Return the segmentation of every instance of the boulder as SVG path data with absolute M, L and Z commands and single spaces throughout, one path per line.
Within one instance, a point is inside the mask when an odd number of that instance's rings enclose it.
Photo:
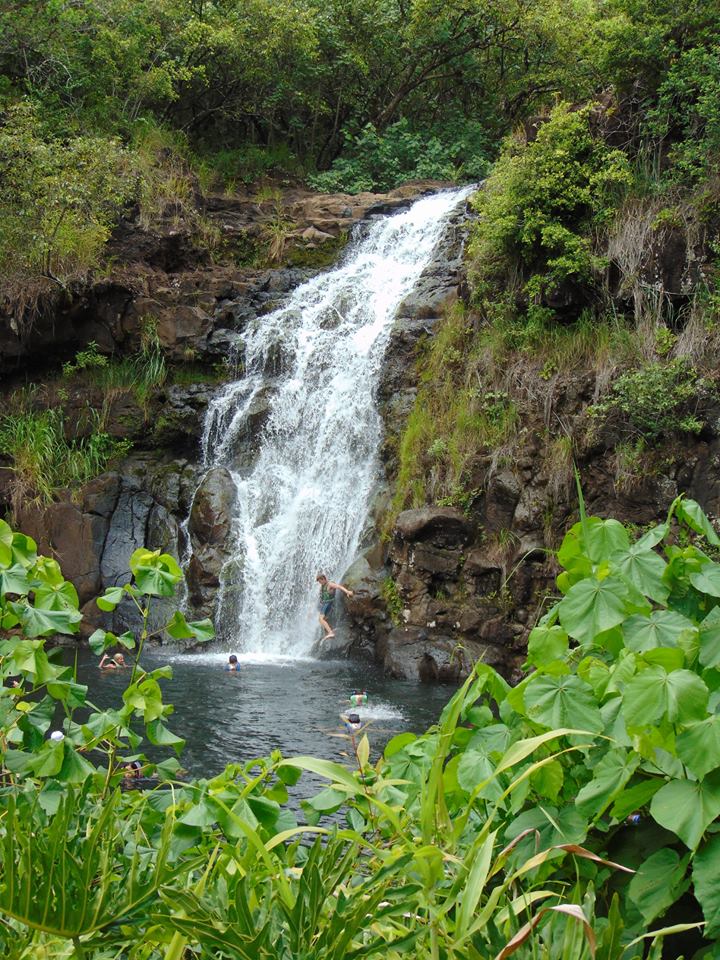
M 190 513 L 188 528 L 192 550 L 192 555 L 187 572 L 187 582 L 191 603 L 204 615 L 211 614 L 215 604 L 222 571 L 232 552 L 232 523 L 237 491 L 231 474 L 225 467 L 215 467 L 207 472 L 195 494 Z
M 410 564 L 423 573 L 453 575 L 458 571 L 461 558 L 460 550 L 440 549 L 425 543 L 419 543 L 412 548 L 410 555 Z
M 453 507 L 424 507 L 403 511 L 396 520 L 395 534 L 404 541 L 411 542 L 430 541 L 438 546 L 464 545 L 472 536 L 472 524 L 460 511 Z
M 381 662 L 387 672 L 398 678 L 425 681 L 456 681 L 468 675 L 473 663 L 478 660 L 492 664 L 502 663 L 506 657 L 505 651 L 490 645 L 481 645 L 466 641 L 460 643 L 448 635 L 432 635 L 430 631 L 419 627 L 407 626 L 394 629 L 378 641 L 377 650 Z
M 80 604 L 86 604 L 102 590 L 101 559 L 109 528 L 108 517 L 83 512 L 79 506 L 68 499 L 45 507 L 29 506 L 22 509 L 17 517 L 17 526 L 36 540 L 39 552 L 55 558 L 59 563 L 65 577 L 73 583 L 77 590 Z
M 232 476 L 225 467 L 214 467 L 208 471 L 196 491 L 189 518 L 189 531 L 194 545 L 205 544 L 224 544 L 229 536 L 237 492 Z
M 103 586 L 115 586 L 130 582 L 129 564 L 130 557 L 135 550 L 146 545 L 148 517 L 155 502 L 148 492 L 142 489 L 135 478 L 124 476 L 122 480 L 121 492 L 111 519 L 102 553 L 101 572 Z
M 371 617 L 384 614 L 385 604 L 382 595 L 382 585 L 387 576 L 387 571 L 383 569 L 378 570 L 371 567 L 366 558 L 362 556 L 355 561 L 343 576 L 343 583 L 353 592 L 353 596 L 345 598 L 345 608 L 348 615 L 351 619 L 357 618 L 361 620 Z

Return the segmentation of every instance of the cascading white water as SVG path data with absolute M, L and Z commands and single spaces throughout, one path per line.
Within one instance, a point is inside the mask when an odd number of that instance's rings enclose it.
M 245 652 L 292 656 L 305 655 L 318 637 L 316 573 L 323 570 L 332 579 L 340 578 L 355 557 L 379 471 L 378 454 L 382 424 L 376 407 L 375 391 L 390 330 L 399 305 L 412 290 L 431 258 L 449 215 L 469 194 L 470 188 L 433 195 L 415 202 L 409 209 L 375 222 L 338 267 L 299 286 L 281 309 L 252 321 L 244 332 L 245 376 L 218 393 L 208 410 L 202 444 L 206 466 L 225 465 L 231 472 L 237 487 L 236 554 L 224 569 L 216 619 L 222 633 Z M 261 401 L 270 405 L 253 465 L 244 469 L 236 454 L 241 440 L 247 438 L 249 421 Z

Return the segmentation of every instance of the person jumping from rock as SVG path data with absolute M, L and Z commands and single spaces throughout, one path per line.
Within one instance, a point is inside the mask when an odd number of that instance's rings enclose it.
M 316 578 L 316 582 L 320 584 L 319 621 L 324 631 L 324 639 L 334 638 L 335 634 L 327 619 L 333 605 L 336 590 L 340 590 L 347 596 L 353 596 L 353 591 L 348 589 L 342 584 L 329 581 L 325 574 L 319 573 Z

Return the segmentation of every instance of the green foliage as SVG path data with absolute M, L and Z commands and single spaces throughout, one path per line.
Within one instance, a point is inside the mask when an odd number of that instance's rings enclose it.
M 92 478 L 104 472 L 109 462 L 126 454 L 130 446 L 129 442 L 116 440 L 98 427 L 85 436 L 68 437 L 69 428 L 61 408 L 56 407 L 48 410 L 25 410 L 0 417 L 0 455 L 9 458 L 13 476 L 12 500 L 16 506 L 25 500 L 35 498 L 48 503 L 59 489 L 69 488 L 73 491 Z
M 130 195 L 127 155 L 117 141 L 89 136 L 61 138 L 43 132 L 37 113 L 27 102 L 10 107 L 0 122 L 0 217 L 4 225 L 0 237 L 0 271 L 6 276 L 32 277 L 38 275 L 63 284 L 73 275 L 84 272 L 96 265 L 119 208 Z
M 516 442 L 522 438 L 522 425 L 538 415 L 538 397 L 551 393 L 557 377 L 584 367 L 602 377 L 617 364 L 636 361 L 639 347 L 629 327 L 613 316 L 594 319 L 587 310 L 575 324 L 530 323 L 509 303 L 497 302 L 485 321 L 457 305 L 449 312 L 423 350 L 418 363 L 421 386 L 398 445 L 398 478 L 388 525 L 401 509 L 430 502 L 470 509 L 481 481 L 480 465 L 488 454 L 511 456 Z M 548 437 L 547 460 L 554 485 L 566 484 L 572 449 L 567 436 Z
M 561 599 L 530 635 L 529 659 L 535 669 L 513 690 L 489 667 L 480 663 L 428 733 L 396 735 L 373 764 L 367 735 L 346 737 L 356 768 L 307 756 L 232 764 L 218 777 L 123 793 L 116 790 L 124 757 L 137 755 L 141 737 L 129 724 L 141 720 L 151 744 L 178 746 L 169 730 L 158 682 L 167 670 L 144 671 L 140 664 L 152 597 L 170 595 L 181 574 L 172 557 L 141 549 L 132 556 L 133 581 L 98 600 L 108 610 L 125 598 L 137 604 L 144 620 L 134 667 L 119 710 L 94 711 L 70 668 L 54 666 L 39 635 L 78 627 L 77 601 L 54 562 L 36 556 L 33 542 L 0 523 L 0 612 L 3 627 L 38 637 L 0 639 L 2 753 L 5 787 L 0 793 L 0 915 L 0 941 L 9 960 L 72 949 L 86 960 L 118 955 L 138 960 L 225 956 L 247 960 L 322 960 L 379 955 L 395 960 L 406 954 L 459 960 L 517 955 L 522 960 L 640 960 L 647 940 L 658 958 L 664 937 L 697 931 L 697 922 L 663 926 L 662 917 L 690 890 L 704 911 L 709 939 L 718 935 L 714 828 L 720 817 L 720 740 L 716 720 L 720 577 L 700 538 L 717 548 L 720 538 L 697 503 L 678 498 L 665 521 L 634 540 L 620 522 L 582 515 L 559 550 Z M 283 804 L 302 770 L 328 781 L 325 788 L 302 803 L 308 822 L 301 826 Z M 64 741 L 46 739 L 53 698 L 65 704 Z M 210 635 L 210 628 L 175 615 L 165 629 L 172 635 Z M 121 641 L 101 631 L 97 650 Z M 72 712 L 85 704 L 91 715 L 77 724 Z M 173 776 L 170 760 L 154 767 L 161 777 Z M 6 677 L 20 675 L 21 687 L 5 686 Z M 38 614 L 51 617 L 36 634 Z M 682 546 L 673 525 L 686 532 Z
M 691 183 L 718 175 L 720 152 L 720 49 L 717 42 L 709 47 L 700 46 L 684 50 L 670 65 L 667 74 L 659 88 L 657 106 L 650 112 L 648 122 L 654 136 L 670 139 L 672 144 L 670 151 L 671 167 L 668 173 L 669 180 Z
M 396 583 L 390 576 L 382 581 L 381 590 L 381 594 L 391 621 L 396 627 L 402 623 L 402 618 L 403 602 Z
M 435 132 L 420 129 L 414 131 L 406 118 L 389 126 L 381 133 L 370 123 L 357 136 L 349 138 L 341 157 L 336 159 L 329 171 L 308 177 L 310 185 L 325 192 L 341 191 L 353 194 L 366 191 L 391 189 L 408 180 L 421 179 L 479 181 L 486 171 L 489 148 L 485 131 L 477 124 L 470 123 L 455 131 L 451 125 L 444 125 Z
M 69 378 L 75 373 L 81 370 L 106 367 L 108 363 L 108 358 L 99 352 L 96 341 L 90 341 L 85 350 L 79 351 L 76 355 L 74 363 L 68 362 L 63 364 L 63 376 Z
M 674 432 L 699 433 L 704 424 L 696 413 L 702 394 L 706 392 L 708 386 L 686 358 L 677 357 L 671 360 L 664 360 L 648 363 L 636 370 L 629 371 L 618 378 L 606 399 L 590 408 L 591 415 L 603 421 L 620 414 L 625 428 L 635 434 L 652 441 Z
M 475 205 L 481 219 L 474 231 L 470 252 L 477 284 L 481 293 L 484 284 L 501 282 L 509 277 L 516 263 L 521 264 L 524 278 L 524 293 L 531 308 L 546 308 L 550 295 L 557 294 L 565 284 L 583 287 L 593 284 L 604 264 L 593 252 L 590 234 L 593 229 L 607 224 L 614 212 L 618 197 L 632 182 L 627 157 L 621 151 L 609 149 L 592 125 L 592 107 L 574 110 L 563 103 L 555 108 L 539 129 L 535 140 L 528 143 L 509 142 L 483 189 L 476 196 Z

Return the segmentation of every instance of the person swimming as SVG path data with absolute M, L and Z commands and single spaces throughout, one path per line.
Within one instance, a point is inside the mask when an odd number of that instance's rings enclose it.
M 362 728 L 362 723 L 358 713 L 352 712 L 345 715 L 341 715 L 341 719 L 343 720 L 345 728 L 348 733 L 353 734 Z
M 109 669 L 121 669 L 127 667 L 123 654 L 119 652 L 110 657 L 107 653 L 104 653 L 98 665 L 100 669 L 106 670 Z
M 357 707 L 367 705 L 368 701 L 368 693 L 364 690 L 360 691 L 354 690 L 350 696 L 348 701 L 352 707 Z
M 224 666 L 224 670 L 227 672 L 240 672 L 241 668 L 236 655 L 233 654 L 229 656 L 228 662 Z

